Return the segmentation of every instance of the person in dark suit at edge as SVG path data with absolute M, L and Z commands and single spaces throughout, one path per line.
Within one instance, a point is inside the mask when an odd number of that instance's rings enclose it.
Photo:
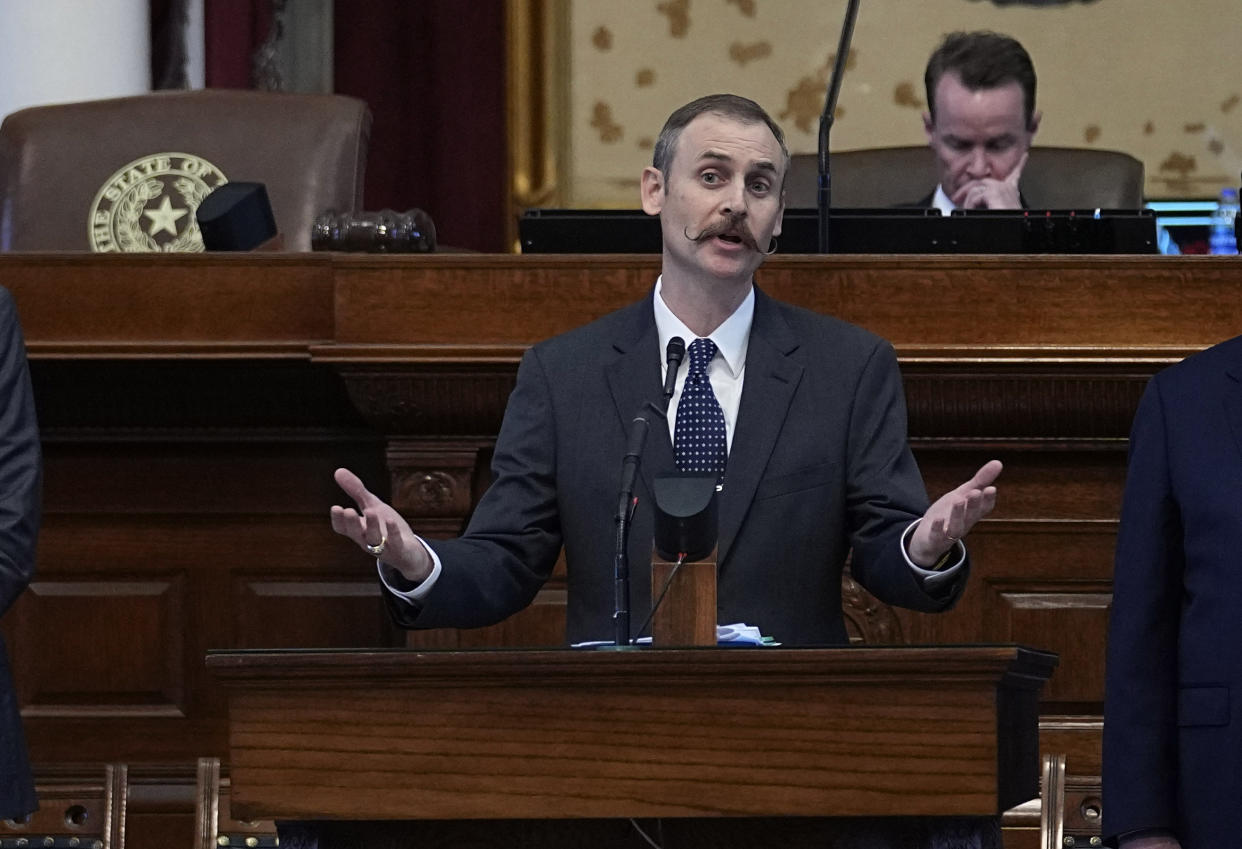
M 1020 43 L 1010 37 L 987 31 L 949 33 L 930 57 L 924 74 L 928 110 L 923 115 L 924 128 L 935 159 L 940 182 L 933 191 L 912 206 L 940 209 L 946 215 L 956 208 L 1019 209 L 1026 206 L 1019 192 L 1019 182 L 1041 115 L 1035 108 L 1036 76 L 1032 61 Z
M 8 291 L 0 287 L 0 616 L 4 615 L 31 580 L 34 567 L 36 539 L 40 520 L 41 454 L 36 414 L 23 340 L 14 303 Z M 0 637 L 0 818 L 18 820 L 38 808 L 22 729 L 19 707 L 4 644 Z
M 631 421 L 647 402 L 660 399 L 667 340 L 676 334 L 691 342 L 665 422 L 654 417 L 642 461 L 630 544 L 635 628 L 649 611 L 649 563 L 653 533 L 652 480 L 658 474 L 692 470 L 719 474 L 718 622 L 746 621 L 788 645 L 847 643 L 840 588 L 843 563 L 852 549 L 852 576 L 885 602 L 925 611 L 946 610 L 961 594 L 968 568 L 962 537 L 994 507 L 1000 463 L 994 460 L 929 507 L 923 482 L 907 443 L 905 406 L 896 359 L 891 345 L 859 327 L 770 299 L 753 284 L 753 273 L 777 244 L 789 156 L 779 127 L 756 103 L 734 95 L 712 95 L 689 103 L 669 117 L 641 179 L 642 208 L 660 217 L 663 239 L 662 272 L 650 294 L 636 304 L 530 348 L 522 359 L 493 455 L 493 479 L 460 539 L 426 542 L 347 469 L 336 471 L 336 480 L 356 506 L 331 508 L 332 528 L 376 556 L 389 610 L 406 627 L 471 627 L 492 624 L 528 605 L 551 573 L 563 544 L 568 568 L 567 637 L 571 644 L 612 635 L 614 518 L 620 466 Z M 685 449 L 695 438 L 707 461 Z
M 1131 429 L 1128 470 L 1117 543 L 1107 653 L 1103 743 L 1103 833 L 1109 845 L 1132 849 L 1217 849 L 1242 845 L 1242 542 L 1242 336 L 1194 355 L 1156 375 L 1146 387 Z

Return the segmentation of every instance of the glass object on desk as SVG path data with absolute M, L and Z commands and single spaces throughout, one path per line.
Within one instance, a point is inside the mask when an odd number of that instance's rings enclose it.
M 1234 255 L 1238 254 L 1235 225 L 1239 210 L 1238 189 L 1227 187 L 1221 190 L 1219 201 L 1213 214 L 1209 234 L 1209 252 L 1213 254 Z
M 316 251 L 335 251 L 381 253 L 399 253 L 432 252 L 436 247 L 436 235 L 434 223 L 428 214 L 420 209 L 413 208 L 402 212 L 384 209 L 377 212 L 359 211 L 338 212 L 334 210 L 323 211 L 314 221 L 311 238 L 312 249 Z

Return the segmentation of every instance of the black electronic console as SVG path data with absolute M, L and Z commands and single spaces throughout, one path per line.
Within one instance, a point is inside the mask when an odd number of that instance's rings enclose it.
M 1155 216 L 1150 210 L 959 210 L 946 217 L 936 211 L 916 208 L 852 209 L 839 208 L 831 211 L 832 254 L 1147 254 L 1158 253 Z M 658 219 L 636 210 L 531 209 L 519 221 L 519 235 L 523 253 L 659 253 L 662 245 Z M 778 242 L 780 254 L 818 253 L 818 223 L 815 209 L 786 209 Z

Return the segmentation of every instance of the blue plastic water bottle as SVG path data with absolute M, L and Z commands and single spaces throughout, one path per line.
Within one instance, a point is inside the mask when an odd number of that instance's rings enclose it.
M 1236 255 L 1238 251 L 1235 230 L 1235 221 L 1239 213 L 1239 197 L 1237 188 L 1227 187 L 1221 190 L 1219 202 L 1212 217 L 1209 238 L 1209 253 L 1214 254 Z

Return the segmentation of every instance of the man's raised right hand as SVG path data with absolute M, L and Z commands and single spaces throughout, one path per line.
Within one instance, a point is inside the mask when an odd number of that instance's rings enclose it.
M 431 575 L 433 563 L 426 549 L 405 520 L 395 509 L 369 491 L 358 477 L 348 469 L 338 468 L 334 474 L 335 481 L 354 502 L 356 507 L 332 506 L 330 512 L 331 526 L 335 532 L 348 538 L 364 550 L 398 571 L 405 579 L 418 584 Z

